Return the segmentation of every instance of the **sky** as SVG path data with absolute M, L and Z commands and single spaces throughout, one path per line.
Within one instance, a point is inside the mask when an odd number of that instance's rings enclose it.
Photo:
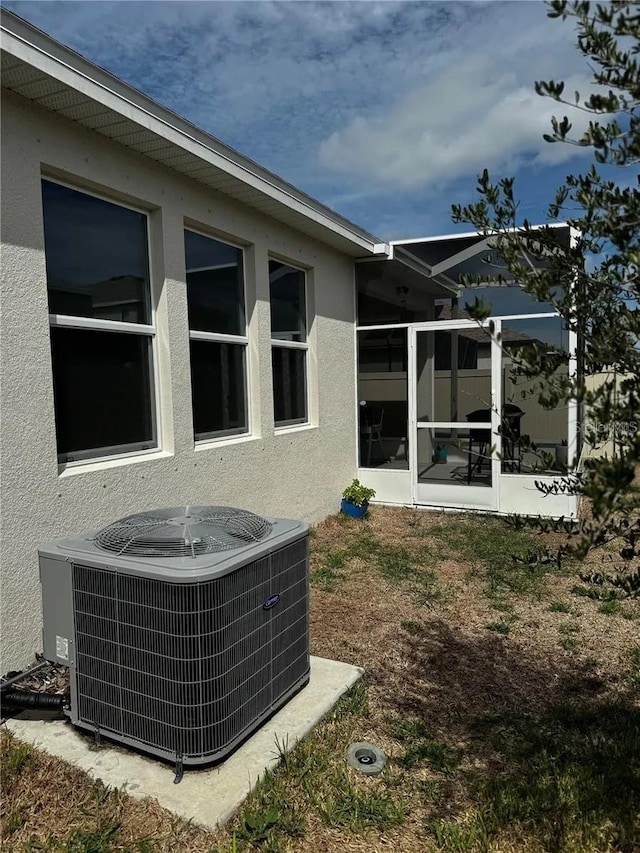
M 542 0 L 503 0 L 464 2 L 337 0 L 331 2 L 250 0 L 145 0 L 4 0 L 3 5 L 94 62 L 274 172 L 382 239 L 404 239 L 470 230 L 451 223 L 451 204 L 475 201 L 476 176 L 487 167 L 494 178 L 515 175 L 521 215 L 535 222 L 545 221 L 546 208 L 565 175 L 586 167 L 585 151 L 573 146 L 543 142 L 551 116 L 568 114 L 578 128 L 584 124 L 585 116 L 534 93 L 534 80 L 565 79 L 567 91 L 589 92 L 591 73 L 575 46 L 574 23 L 548 19 Z

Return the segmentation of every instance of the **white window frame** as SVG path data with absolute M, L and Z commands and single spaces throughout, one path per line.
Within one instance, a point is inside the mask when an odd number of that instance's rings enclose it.
M 249 342 L 247 312 L 247 291 L 245 247 L 201 229 L 184 224 L 183 229 L 183 241 L 184 232 L 188 231 L 241 251 L 243 308 L 245 335 L 234 335 L 194 330 L 189 329 L 189 340 L 195 340 L 211 342 L 243 345 L 243 374 L 246 426 L 242 428 L 232 428 L 212 431 L 196 437 L 195 428 L 193 434 L 195 447 L 214 441 L 238 437 L 244 438 L 252 433 L 250 395 L 250 385 L 248 349 Z M 186 255 L 185 258 L 185 283 L 188 271 L 186 267 Z M 191 356 L 189 360 L 191 377 Z
M 289 431 L 293 428 L 307 427 L 310 423 L 309 363 L 309 310 L 308 287 L 308 270 L 277 256 L 269 255 L 268 260 L 283 264 L 303 274 L 304 310 L 305 328 L 304 333 L 305 341 L 289 341 L 270 337 L 272 355 L 275 348 L 288 349 L 296 349 L 304 352 L 305 410 L 305 418 L 290 419 L 283 421 L 275 421 L 275 387 L 272 374 L 272 390 L 274 421 L 274 432 Z M 269 291 L 270 325 L 271 323 L 271 284 L 269 275 Z
M 144 216 L 146 225 L 147 264 L 148 274 L 148 294 L 151 324 L 146 324 L 49 313 L 49 328 L 70 328 L 87 331 L 121 333 L 145 337 L 151 340 L 149 365 L 150 377 L 150 406 L 152 437 L 149 442 L 138 442 L 132 445 L 106 445 L 98 454 L 95 448 L 70 454 L 58 454 L 58 466 L 60 471 L 87 464 L 156 453 L 161 447 L 160 387 L 158 369 L 156 303 L 153 284 L 154 280 L 153 257 L 151 249 L 150 216 L 148 211 L 112 198 L 108 195 L 95 192 L 78 185 L 52 177 L 43 171 L 40 180 L 60 185 L 83 194 L 135 212 Z M 44 219 L 44 208 L 41 213 Z

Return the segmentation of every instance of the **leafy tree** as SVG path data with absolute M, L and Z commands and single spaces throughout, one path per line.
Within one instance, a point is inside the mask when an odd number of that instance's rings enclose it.
M 568 144 L 590 149 L 591 163 L 585 173 L 568 176 L 548 208 L 548 223 L 564 219 L 575 235 L 569 246 L 561 230 L 546 225 L 537 230 L 519 217 L 513 177 L 492 181 L 486 169 L 478 180 L 479 202 L 453 208 L 453 221 L 471 223 L 482 235 L 494 235 L 490 245 L 508 271 L 535 298 L 553 304 L 567 325 L 578 334 L 577 371 L 571 372 L 567 352 L 531 347 L 517 351 L 517 374 L 536 383 L 537 400 L 546 408 L 578 401 L 582 441 L 595 447 L 612 438 L 617 452 L 613 458 L 587 458 L 579 472 L 568 471 L 554 489 L 581 495 L 592 511 L 574 526 L 572 536 L 560 552 L 584 557 L 593 546 L 616 541 L 612 566 L 583 579 L 593 581 L 592 595 L 640 595 L 640 542 L 639 489 L 635 476 L 640 457 L 640 181 L 637 168 L 640 161 L 640 7 L 634 2 L 614 2 L 606 5 L 552 0 L 548 4 L 548 17 L 575 21 L 578 48 L 592 67 L 594 91 L 586 97 L 565 94 L 564 82 L 536 82 L 536 93 L 590 114 L 589 123 L 582 135 L 574 134 L 568 117 L 551 119 L 551 132 L 543 137 L 550 144 Z M 490 315 L 490 306 L 478 300 L 466 310 L 478 320 Z M 537 487 L 544 492 L 550 489 L 537 481 Z

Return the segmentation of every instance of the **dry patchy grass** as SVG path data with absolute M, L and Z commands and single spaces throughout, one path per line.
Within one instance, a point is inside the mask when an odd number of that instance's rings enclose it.
M 152 800 L 140 800 L 114 789 L 109 789 L 78 768 L 18 741 L 7 730 L 1 732 L 2 782 L 2 804 L 0 812 L 0 830 L 3 850 L 15 852 L 43 850 L 49 853 L 106 853 L 113 850 L 143 853 L 150 851 L 174 851 L 200 853 L 213 850 L 211 835 L 175 817 Z
M 263 780 L 231 825 L 215 836 L 175 820 L 151 801 L 138 801 L 95 785 L 82 773 L 33 751 L 15 759 L 8 783 L 4 819 L 7 849 L 23 851 L 30 837 L 63 839 L 44 849 L 74 853 L 113 851 L 296 851 L 332 853 L 395 849 L 396 853 L 519 851 L 523 853 L 592 853 L 640 850 L 640 651 L 638 602 L 609 607 L 574 594 L 575 567 L 560 572 L 554 564 L 529 558 L 549 544 L 549 537 L 511 528 L 499 519 L 375 507 L 363 522 L 333 516 L 315 528 L 312 544 L 312 652 L 362 665 L 368 674 L 325 721 Z M 345 767 L 345 750 L 353 740 L 372 740 L 386 751 L 390 761 L 382 777 L 366 778 Z M 94 846 L 80 846 L 74 832 L 98 833 Z

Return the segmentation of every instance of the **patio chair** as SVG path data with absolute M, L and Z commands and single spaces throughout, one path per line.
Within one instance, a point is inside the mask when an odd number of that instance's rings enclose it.
M 384 447 L 382 439 L 382 431 L 384 415 L 384 409 L 380 407 L 375 407 L 366 405 L 361 408 L 361 419 L 360 428 L 361 440 L 366 440 L 366 467 L 369 467 L 371 463 L 372 447 L 375 442 L 379 447 L 382 461 L 386 459 L 384 451 Z
M 481 474 L 483 461 L 486 458 L 487 450 L 491 442 L 491 427 L 482 429 L 475 427 L 469 430 L 468 462 L 467 471 L 467 483 L 469 484 L 474 473 Z M 467 414 L 466 418 L 469 423 L 485 423 L 490 424 L 491 418 L 491 409 L 479 409 Z M 478 445 L 477 446 L 476 454 L 477 458 L 473 461 L 474 444 Z
M 520 422 L 525 412 L 514 404 L 504 404 L 502 411 L 501 424 L 499 428 L 502 438 L 502 453 L 506 471 L 521 473 L 521 468 L 520 439 L 521 439 Z M 485 429 L 471 428 L 469 432 L 469 443 L 467 480 L 469 484 L 474 473 L 481 474 L 483 462 L 487 456 L 487 451 L 491 441 L 491 429 Z M 479 409 L 467 414 L 467 421 L 471 423 L 491 423 L 491 409 Z M 477 444 L 477 458 L 473 462 L 473 443 Z
M 521 454 L 520 450 L 521 430 L 520 422 L 524 415 L 524 411 L 516 405 L 507 403 L 503 407 L 501 428 L 504 469 L 513 472 L 521 473 Z

